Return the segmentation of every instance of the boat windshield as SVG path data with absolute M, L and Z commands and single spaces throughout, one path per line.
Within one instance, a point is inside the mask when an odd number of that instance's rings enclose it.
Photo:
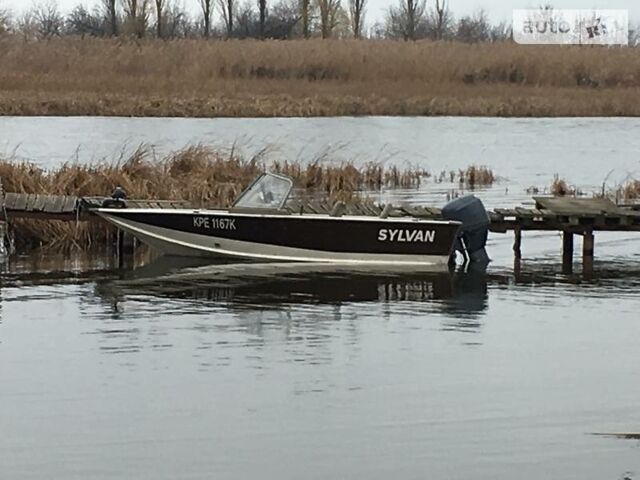
M 256 179 L 240 196 L 233 205 L 233 207 L 248 208 L 277 209 L 281 209 L 284 205 L 294 184 L 289 177 L 269 173 L 265 173 Z

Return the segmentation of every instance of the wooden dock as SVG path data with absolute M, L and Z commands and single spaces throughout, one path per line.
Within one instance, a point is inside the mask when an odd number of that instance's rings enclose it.
M 567 273 L 572 271 L 575 235 L 583 236 L 583 268 L 586 273 L 593 269 L 594 247 L 594 231 L 640 232 L 640 205 L 617 205 L 607 198 L 543 197 L 534 197 L 535 208 L 514 207 L 509 209 L 499 208 L 489 211 L 490 231 L 497 233 L 514 232 L 514 249 L 515 267 L 519 271 L 521 255 L 522 236 L 524 231 L 556 231 L 562 233 L 562 259 L 563 271 Z M 101 206 L 106 197 L 85 197 L 6 193 L 3 197 L 0 189 L 0 203 L 2 207 L 0 223 L 18 219 L 56 220 L 63 221 L 81 221 L 100 220 L 91 210 Z M 421 206 L 399 206 L 385 209 L 385 205 L 361 204 L 344 205 L 344 214 L 380 216 L 384 211 L 393 217 L 409 216 L 432 219 L 442 219 L 441 209 Z M 293 201 L 288 204 L 291 213 L 331 214 L 334 206 L 321 202 Z M 192 208 L 188 202 L 159 200 L 127 200 L 127 207 L 132 208 Z
M 5 193 L 2 206 L 5 219 L 26 218 L 48 220 L 73 221 L 98 219 L 90 210 L 100 207 L 107 197 L 84 197 L 53 195 L 45 195 L 14 193 Z M 126 200 L 129 208 L 188 208 L 190 203 L 182 201 L 140 200 Z

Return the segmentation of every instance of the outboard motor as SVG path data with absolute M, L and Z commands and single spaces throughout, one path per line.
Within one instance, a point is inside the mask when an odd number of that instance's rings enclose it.
M 443 207 L 442 212 L 443 217 L 448 220 L 458 221 L 462 223 L 455 246 L 455 249 L 463 254 L 469 261 L 479 263 L 487 264 L 490 260 L 485 248 L 487 240 L 490 223 L 490 218 L 481 200 L 472 195 L 467 195 L 456 199 L 450 202 Z

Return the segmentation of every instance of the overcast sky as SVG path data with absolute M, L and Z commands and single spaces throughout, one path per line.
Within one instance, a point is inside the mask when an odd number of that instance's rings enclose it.
M 482 7 L 487 11 L 493 20 L 510 20 L 512 8 L 533 8 L 540 4 L 551 3 L 557 8 L 593 8 L 628 9 L 631 18 L 635 20 L 640 19 L 640 0 L 554 0 L 550 1 L 546 0 L 535 1 L 529 0 L 449 0 L 451 10 L 458 16 L 472 12 Z M 381 18 L 389 5 L 397 2 L 397 0 L 368 0 L 368 22 L 370 23 Z M 0 0 L 0 6 L 7 7 L 15 11 L 19 11 L 30 6 L 35 2 L 31 0 Z M 67 11 L 80 2 L 90 7 L 96 4 L 98 0 L 57 0 L 62 10 Z M 198 0 L 177 0 L 193 11 L 197 11 Z M 427 0 L 429 5 L 436 0 Z M 342 0 L 345 5 L 347 0 Z

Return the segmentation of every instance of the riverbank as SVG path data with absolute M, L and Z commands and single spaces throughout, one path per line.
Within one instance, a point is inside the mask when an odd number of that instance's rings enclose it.
M 559 116 L 640 116 L 640 58 L 633 48 L 610 49 L 557 46 L 523 46 L 511 43 L 466 44 L 449 42 L 348 41 L 218 41 L 190 40 L 130 42 L 125 40 L 64 38 L 40 42 L 26 42 L 12 37 L 3 39 L 0 54 L 0 115 L 237 117 L 346 116 L 369 115 L 422 116 L 426 115 L 534 117 Z

